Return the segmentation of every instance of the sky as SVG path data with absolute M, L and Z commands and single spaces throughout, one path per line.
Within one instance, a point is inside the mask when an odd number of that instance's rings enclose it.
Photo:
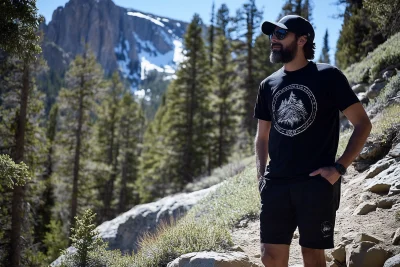
M 214 1 L 216 10 L 224 3 L 229 7 L 231 17 L 235 14 L 237 9 L 241 7 L 246 0 L 199 0 L 201 1 L 185 0 L 113 0 L 115 4 L 122 7 L 135 9 L 140 11 L 184 21 L 189 23 L 195 13 L 198 13 L 205 24 L 209 24 L 211 16 L 211 8 Z M 316 36 L 314 41 L 316 45 L 315 61 L 318 59 L 321 53 L 323 43 L 323 39 L 326 29 L 328 29 L 329 38 L 330 56 L 331 63 L 334 64 L 334 55 L 336 48 L 336 44 L 342 24 L 342 19 L 332 18 L 340 13 L 340 9 L 334 4 L 338 0 L 312 0 L 313 7 L 312 16 L 312 22 L 314 26 Z M 268 20 L 277 21 L 280 12 L 285 0 L 266 0 L 264 1 L 256 0 L 256 4 L 258 8 L 263 10 L 264 15 L 263 20 Z M 37 6 L 39 11 L 46 19 L 46 24 L 50 21 L 54 10 L 60 6 L 64 6 L 69 0 L 37 0 Z

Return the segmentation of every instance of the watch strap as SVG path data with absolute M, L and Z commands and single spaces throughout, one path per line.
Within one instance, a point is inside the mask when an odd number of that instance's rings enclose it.
M 335 169 L 340 173 L 338 174 L 344 175 L 346 172 L 346 168 L 341 164 L 337 162 L 336 161 L 334 165 Z

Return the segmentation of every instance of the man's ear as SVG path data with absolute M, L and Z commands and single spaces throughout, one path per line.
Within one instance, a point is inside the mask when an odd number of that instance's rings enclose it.
M 304 36 L 300 36 L 297 41 L 297 44 L 302 47 L 306 44 L 307 40 L 307 37 L 303 35 Z

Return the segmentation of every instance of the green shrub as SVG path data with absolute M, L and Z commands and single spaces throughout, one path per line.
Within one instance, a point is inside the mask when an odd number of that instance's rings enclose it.
M 399 104 L 395 104 L 387 107 L 381 112 L 379 120 L 373 123 L 373 126 L 371 131 L 371 135 L 381 136 L 382 135 L 390 128 L 395 125 L 400 124 L 400 106 Z
M 381 109 L 391 102 L 391 99 L 397 95 L 400 91 L 400 75 L 394 75 L 396 76 L 392 77 L 376 98 L 372 100 L 371 101 L 369 106 L 368 109 L 370 109 L 374 107 L 381 108 Z

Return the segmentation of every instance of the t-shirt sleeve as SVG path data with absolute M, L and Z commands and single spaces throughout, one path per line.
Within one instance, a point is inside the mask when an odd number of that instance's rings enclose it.
M 333 94 L 333 99 L 337 108 L 341 111 L 345 110 L 348 107 L 355 103 L 360 102 L 358 98 L 351 88 L 349 83 L 346 77 L 340 70 L 335 68 L 334 70 L 333 85 L 334 83 Z
M 268 108 L 267 97 L 267 93 L 265 90 L 264 85 L 262 82 L 259 87 L 255 105 L 254 108 L 254 113 L 253 118 L 255 118 L 267 121 L 271 121 L 271 116 Z

